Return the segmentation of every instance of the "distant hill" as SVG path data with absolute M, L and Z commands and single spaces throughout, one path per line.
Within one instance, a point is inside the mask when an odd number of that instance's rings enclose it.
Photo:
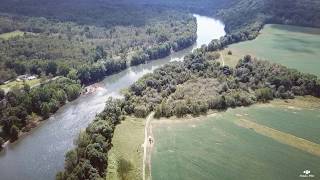
M 320 0 L 116 0 L 118 1 L 110 0 L 0 0 L 0 12 L 19 15 L 40 17 L 44 17 L 61 21 L 73 21 L 82 24 L 86 24 L 102 26 L 125 25 L 133 25 L 137 26 L 144 25 L 149 18 L 155 15 L 154 13 L 144 13 L 149 9 L 153 12 L 171 9 L 188 12 L 220 17 L 226 25 L 227 32 L 234 32 L 240 29 L 245 29 L 257 22 L 263 24 L 268 22 L 320 27 Z M 141 12 L 141 8 L 146 9 Z
M 221 9 L 217 14 L 226 24 L 226 31 L 231 32 L 237 31 L 240 29 L 248 29 L 252 25 L 258 22 L 262 24 L 269 23 L 289 24 L 296 25 L 309 26 L 316 27 L 320 27 L 320 0 L 239 0 L 238 2 L 234 1 L 233 5 L 229 7 Z

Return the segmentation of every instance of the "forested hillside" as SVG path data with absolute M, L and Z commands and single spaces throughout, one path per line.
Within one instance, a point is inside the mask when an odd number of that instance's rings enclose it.
M 43 17 L 63 21 L 72 21 L 81 24 L 86 24 L 98 26 L 109 27 L 116 25 L 131 25 L 138 26 L 145 25 L 149 20 L 153 18 L 155 12 L 159 13 L 165 10 L 172 9 L 188 12 L 199 13 L 214 14 L 217 10 L 228 6 L 236 0 L 196 0 L 198 1 L 190 0 L 152 0 L 154 1 L 146 0 L 123 0 L 119 1 L 107 0 L 58 0 L 54 1 L 50 0 L 27 0 L 29 1 L 19 0 L 14 1 L 6 0 L 0 0 L 1 5 L 0 12 L 33 17 Z
M 320 2 L 317 0 L 251 0 L 240 0 L 229 7 L 220 10 L 217 14 L 218 17 L 222 18 L 226 25 L 226 30 L 229 32 L 235 32 L 241 30 L 247 30 L 251 28 L 256 28 L 258 25 L 268 23 L 274 23 L 287 24 L 320 27 Z
M 13 1 L 1 0 L 0 34 L 20 30 L 24 35 L 1 41 L 0 52 L 1 56 L 0 63 L 0 72 L 1 76 L 0 83 L 13 78 L 17 75 L 26 73 L 37 74 L 45 73 L 54 75 L 58 74 L 67 76 L 69 70 L 65 71 L 65 66 L 82 71 L 81 68 L 91 69 L 96 61 L 103 59 L 113 62 L 122 66 L 127 62 L 134 66 L 152 59 L 156 59 L 168 55 L 171 50 L 177 51 L 187 47 L 194 43 L 196 38 L 195 33 L 196 28 L 194 20 L 184 13 L 196 12 L 221 18 L 226 25 L 226 31 L 230 34 L 249 37 L 241 40 L 254 39 L 265 23 L 276 23 L 315 26 L 320 26 L 320 5 L 318 0 L 289 1 L 285 0 L 233 0 L 223 1 L 219 0 L 211 1 L 206 0 L 196 1 L 174 1 L 158 0 L 150 2 L 144 0 L 134 1 L 128 0 L 116 2 L 110 1 L 89 1 L 84 0 L 48 1 L 41 3 L 32 0 L 24 1 Z M 59 70 L 52 73 L 46 70 L 47 62 L 55 59 Z M 95 82 L 96 78 L 78 74 L 78 78 L 84 83 Z M 90 67 L 81 67 L 84 63 Z
M 176 51 L 183 49 L 193 44 L 196 40 L 196 25 L 195 18 L 189 15 L 173 11 L 167 11 L 160 13 L 154 13 L 147 10 L 143 12 L 155 15 L 143 26 L 114 26 L 111 28 L 86 25 L 79 25 L 73 22 L 58 22 L 41 18 L 22 17 L 14 15 L 6 15 L 0 16 L 0 32 L 5 33 L 15 31 L 20 31 L 23 35 L 5 39 L 0 39 L 0 83 L 2 83 L 15 77 L 15 76 L 27 73 L 41 76 L 50 75 L 54 76 L 59 75 L 69 77 L 76 80 L 78 79 L 84 84 L 95 82 L 105 76 L 123 69 L 129 64 L 133 57 L 132 65 L 141 64 L 148 60 L 152 60 L 167 56 L 171 53 L 171 50 Z M 85 68 L 88 74 L 83 74 Z M 144 58 L 141 61 L 141 54 Z

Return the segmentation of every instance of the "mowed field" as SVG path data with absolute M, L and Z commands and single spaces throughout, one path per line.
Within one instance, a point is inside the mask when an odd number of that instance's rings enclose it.
M 268 24 L 262 29 L 261 33 L 255 40 L 243 42 L 231 45 L 222 52 L 224 58 L 225 64 L 229 65 L 234 66 L 239 59 L 240 58 L 247 54 L 249 54 L 258 58 L 285 65 L 286 66 L 300 70 L 300 71 L 314 74 L 320 76 L 320 29 L 316 28 L 300 27 L 296 26 L 282 25 Z M 227 55 L 227 53 L 230 49 L 232 51 L 232 55 Z
M 117 126 L 112 140 L 113 146 L 108 156 L 108 170 L 107 179 L 110 180 L 138 180 L 142 179 L 142 175 L 143 149 L 142 145 L 144 142 L 144 131 L 145 119 L 134 118 L 132 117 L 128 117 Z
M 0 39 L 4 39 L 7 40 L 11 38 L 13 38 L 19 36 L 23 36 L 24 34 L 24 32 L 20 31 L 14 31 L 12 32 L 11 32 L 0 34 Z
M 231 180 L 235 179 L 244 180 L 250 179 L 269 180 L 288 180 L 301 179 L 300 175 L 307 169 L 316 177 L 320 177 L 320 143 L 319 139 L 320 135 L 320 114 L 319 99 L 314 99 L 310 98 L 299 98 L 288 103 L 281 101 L 276 101 L 266 105 L 266 104 L 255 105 L 250 107 L 233 109 L 203 118 L 203 120 L 189 121 L 182 123 L 161 123 L 161 121 L 154 121 L 153 126 L 153 133 L 155 137 L 155 147 L 152 156 L 152 179 L 156 180 L 172 179 L 170 180 L 181 179 L 204 179 Z

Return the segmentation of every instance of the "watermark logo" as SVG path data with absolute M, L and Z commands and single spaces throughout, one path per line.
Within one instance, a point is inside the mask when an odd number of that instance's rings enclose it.
M 309 170 L 304 170 L 302 175 L 301 173 L 299 176 L 299 177 L 306 178 L 312 178 L 316 176 L 310 173 L 312 172 Z

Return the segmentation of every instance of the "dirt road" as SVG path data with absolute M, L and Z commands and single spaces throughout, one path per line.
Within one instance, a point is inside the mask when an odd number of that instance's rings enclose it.
M 146 119 L 145 130 L 145 138 L 143 146 L 144 147 L 143 166 L 143 180 L 150 180 L 151 178 L 151 154 L 154 142 L 154 138 L 152 133 L 152 129 L 151 120 L 153 119 L 154 113 L 152 113 L 154 112 L 150 113 Z

